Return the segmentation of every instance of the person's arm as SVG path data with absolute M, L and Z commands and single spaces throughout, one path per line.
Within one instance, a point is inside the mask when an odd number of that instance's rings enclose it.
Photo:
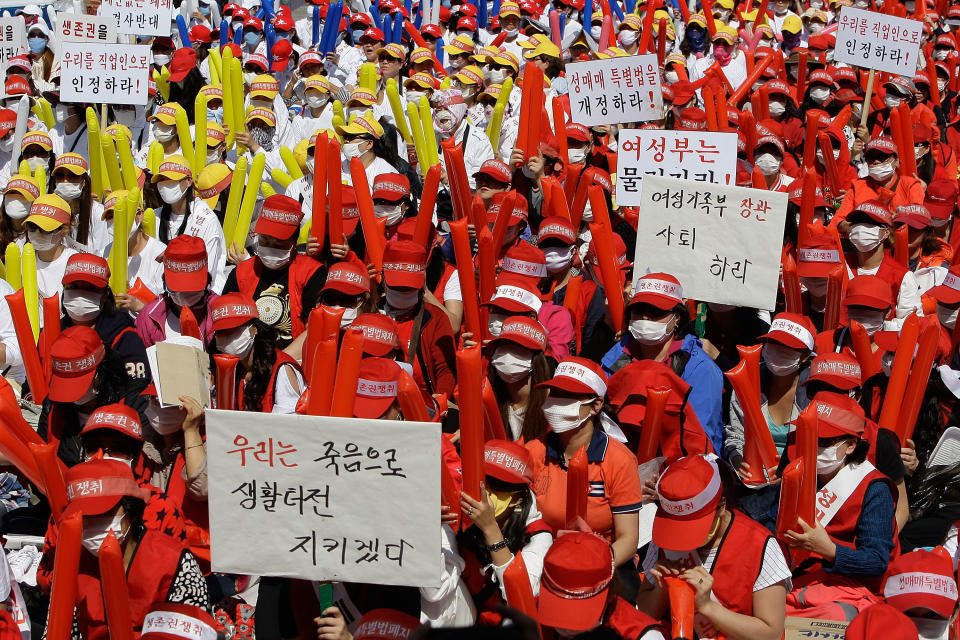
M 184 437 L 184 451 L 186 482 L 188 491 L 192 497 L 203 500 L 207 499 L 206 456 L 205 445 L 200 434 L 200 426 L 204 418 L 204 408 L 197 400 L 189 396 L 182 396 L 178 399 L 187 413 L 182 426 Z
M 696 590 L 696 611 L 708 619 L 729 640 L 777 640 L 783 636 L 785 617 L 785 603 L 786 591 L 785 584 L 781 582 L 753 593 L 753 615 L 740 614 L 728 609 L 710 597 L 714 577 L 701 566 L 685 571 L 682 575 Z
M 875 481 L 868 487 L 856 527 L 856 548 L 851 548 L 838 544 L 832 566 L 825 566 L 826 571 L 842 575 L 880 576 L 886 571 L 894 544 L 894 509 L 893 499 L 887 486 L 882 481 Z
M 636 555 L 639 539 L 639 519 L 637 511 L 613 514 L 614 532 L 614 540 L 612 546 L 615 564 L 619 566 L 628 562 Z

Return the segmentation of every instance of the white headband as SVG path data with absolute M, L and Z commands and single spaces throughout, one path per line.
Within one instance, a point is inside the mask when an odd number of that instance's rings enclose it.
M 891 576 L 884 585 L 884 597 L 888 598 L 894 596 L 912 594 L 923 594 L 957 600 L 958 596 L 957 583 L 951 578 L 938 574 L 923 572 L 908 572 Z
M 555 371 L 555 377 L 560 376 L 571 378 L 576 380 L 586 385 L 600 397 L 606 396 L 607 385 L 600 376 L 588 368 L 573 362 L 561 362 Z
M 781 331 L 790 335 L 801 341 L 807 349 L 813 350 L 814 346 L 814 336 L 808 329 L 797 323 L 784 318 L 778 318 L 772 322 L 769 333 L 777 331 Z
M 660 490 L 660 479 L 657 483 L 657 489 L 660 507 L 669 514 L 682 517 L 694 514 L 702 510 L 714 500 L 722 489 L 722 485 L 718 467 L 715 461 L 707 459 L 712 468 L 712 478 L 702 492 L 688 499 L 677 501 L 673 501 L 664 497 Z
M 647 292 L 659 294 L 674 298 L 679 302 L 682 302 L 683 296 L 683 291 L 681 285 L 664 280 L 647 278 L 641 278 L 637 283 L 636 289 L 635 293 Z

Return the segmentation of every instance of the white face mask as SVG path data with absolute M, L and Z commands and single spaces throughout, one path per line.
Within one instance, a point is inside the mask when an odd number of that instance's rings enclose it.
M 13 135 L 9 135 L 0 141 L 0 150 L 8 153 L 12 151 L 14 142 Z M 62 122 L 62 120 L 59 121 Z
M 634 44 L 637 40 L 639 34 L 635 31 L 629 29 L 625 29 L 619 33 L 618 38 L 619 42 L 624 46 L 628 47 Z
M 169 181 L 158 184 L 158 189 L 161 199 L 167 204 L 172 204 L 181 200 L 185 193 L 185 188 L 181 186 L 180 182 L 176 181 Z
M 399 310 L 405 310 L 413 308 L 419 302 L 420 292 L 418 289 L 402 290 L 395 289 L 388 286 L 386 289 L 386 299 L 387 303 L 392 309 Z
M 555 433 L 562 433 L 578 428 L 586 421 L 587 417 L 580 418 L 580 407 L 593 401 L 591 400 L 581 401 L 576 399 L 548 397 L 543 401 L 542 410 L 548 424 Z
M 186 307 L 193 307 L 200 303 L 203 298 L 205 291 L 200 291 L 196 292 L 169 292 L 168 294 L 173 303 L 181 308 Z
M 248 71 L 243 73 L 243 78 L 246 85 L 252 84 L 254 80 L 257 76 L 257 72 L 252 71 Z
M 827 295 L 828 279 L 826 278 L 801 278 L 801 282 L 810 293 L 811 296 L 817 298 L 823 298 Z
M 573 247 L 549 247 L 542 250 L 545 256 L 547 273 L 553 274 L 561 272 L 569 267 L 572 262 L 573 256 Z
M 672 319 L 665 322 L 660 322 L 651 320 L 635 319 L 630 322 L 629 327 L 629 331 L 632 337 L 642 344 L 649 345 L 663 344 L 672 334 L 675 324 Z
M 771 116 L 779 116 L 784 114 L 786 105 L 785 102 L 780 101 L 776 101 L 770 100 L 768 106 L 768 110 Z
M 940 322 L 946 329 L 953 330 L 956 324 L 957 319 L 960 312 L 960 307 L 951 308 L 938 304 L 937 307 L 937 314 Z
M 934 49 L 932 56 L 935 61 L 943 61 L 947 59 L 949 54 L 949 50 L 945 49 Z
M 822 149 L 818 148 L 816 151 L 816 157 L 821 165 L 825 165 L 824 157 Z M 833 150 L 833 154 L 834 160 L 838 160 L 840 153 L 839 149 Z
M 585 161 L 587 153 L 585 148 L 578 149 L 570 148 L 568 151 L 568 159 L 570 163 L 575 164 L 583 163 Z
M 947 640 L 948 636 L 948 632 L 949 620 L 941 620 L 909 617 L 917 628 L 919 640 Z
M 359 304 L 358 307 L 349 308 L 351 307 L 342 308 L 344 309 L 340 322 L 340 327 L 341 329 L 346 327 L 353 323 L 353 322 L 357 317 L 359 313 Z
M 398 204 L 394 205 L 379 205 L 375 204 L 374 209 L 375 217 L 386 220 L 386 226 L 391 227 L 399 223 L 403 216 L 402 205 Z
M 778 343 L 768 342 L 763 347 L 763 359 L 767 367 L 775 376 L 782 377 L 789 376 L 795 374 L 799 371 L 801 355 L 799 351 Z
M 668 84 L 673 84 L 679 81 L 679 76 L 678 72 L 670 70 L 665 72 L 665 79 Z
M 592 25 L 590 28 L 590 35 L 593 40 L 598 41 L 602 33 L 602 25 Z
M 216 164 L 221 162 L 220 154 L 218 150 L 214 149 L 208 151 L 206 155 L 207 164 Z
M 765 176 L 774 175 L 780 171 L 781 161 L 777 157 L 769 153 L 763 153 L 755 159 L 755 164 Z
M 4 210 L 7 216 L 15 220 L 21 220 L 26 218 L 29 214 L 31 206 L 23 197 L 16 194 L 11 194 L 4 197 Z
M 48 164 L 48 160 L 44 158 L 38 157 L 32 157 L 27 159 L 27 162 L 31 173 L 35 173 L 39 167 L 46 167 Z
M 87 322 L 93 320 L 100 314 L 103 298 L 102 293 L 80 289 L 65 289 L 63 295 L 63 306 L 68 316 L 75 322 Z
M 947 81 L 942 79 L 938 79 L 937 82 L 938 88 L 941 95 L 943 94 L 947 86 Z
M 505 81 L 506 73 L 501 69 L 490 69 L 486 74 L 485 80 L 487 85 L 496 84 L 501 84 Z
M 153 125 L 153 133 L 156 140 L 162 143 L 172 140 L 176 135 L 176 128 L 172 125 L 168 125 L 157 122 L 157 123 Z
M 416 91 L 406 91 L 405 95 L 407 103 L 408 102 L 419 106 L 420 98 L 426 95 L 426 92 Z
M 502 325 L 507 316 L 508 315 L 496 312 L 491 312 L 488 316 L 488 329 L 492 337 L 498 337 L 502 330 Z
M 881 369 L 885 375 L 890 376 L 895 355 L 893 352 L 888 351 L 883 353 L 881 357 Z
M 916 145 L 914 148 L 915 156 L 918 160 L 925 156 L 928 150 L 929 150 L 926 146 L 922 145 Z
M 254 333 L 249 326 L 245 325 L 229 330 L 216 332 L 215 339 L 218 350 L 222 353 L 235 356 L 242 358 L 246 357 L 249 352 L 252 348 L 254 343 Z
M 171 61 L 171 56 L 166 54 L 153 54 L 153 63 L 158 66 L 162 66 L 169 65 Z
M 869 169 L 869 173 L 870 177 L 879 182 L 884 183 L 889 180 L 892 175 L 894 174 L 895 170 L 891 162 L 886 162 L 881 164 L 872 166 Z
M 126 539 L 129 532 L 129 526 L 123 531 L 122 524 L 124 515 L 121 511 L 113 515 L 87 516 L 83 518 L 83 533 L 82 544 L 84 548 L 94 556 L 98 556 L 100 548 L 110 531 L 113 531 L 118 543 L 122 545 Z
M 360 150 L 360 142 L 355 142 L 353 143 L 347 143 L 342 146 L 342 152 L 344 157 L 349 160 L 355 157 L 359 157 L 363 154 Z
M 845 456 L 841 457 L 841 448 L 847 447 L 848 441 L 844 440 L 832 446 L 826 447 L 822 447 L 818 446 L 817 465 L 817 475 L 828 475 L 843 466 L 845 460 Z
M 306 102 L 309 107 L 316 109 L 323 108 L 327 104 L 328 96 L 316 92 L 312 92 L 306 95 Z
M 49 251 L 61 244 L 64 234 L 58 230 L 48 233 L 41 231 L 28 231 L 28 239 L 36 251 Z
M 533 355 L 530 350 L 518 345 L 510 344 L 504 344 L 496 349 L 491 358 L 490 363 L 494 368 L 500 378 L 506 382 L 515 382 L 525 378 L 531 373 Z
M 830 93 L 829 88 L 825 87 L 818 86 L 810 89 L 810 96 L 813 101 L 821 104 L 829 97 Z
M 64 199 L 69 201 L 78 199 L 82 195 L 83 185 L 65 182 L 61 182 L 56 185 L 54 192 Z
M 883 311 L 872 309 L 868 310 L 862 309 L 848 311 L 848 319 L 856 321 L 862 325 L 869 335 L 872 335 L 882 328 L 883 324 Z
M 884 103 L 887 108 L 892 109 L 897 109 L 899 106 L 902 100 L 899 96 L 895 95 L 887 94 L 884 99 Z
M 276 248 L 261 246 L 257 246 L 256 253 L 258 257 L 267 269 L 274 270 L 282 268 L 292 260 L 292 253 L 291 249 Z
M 858 251 L 865 252 L 871 251 L 877 248 L 882 241 L 881 236 L 881 227 L 874 225 L 862 223 L 858 223 L 851 226 L 849 233 L 849 239 Z
M 168 435 L 176 432 L 180 430 L 186 417 L 186 411 L 178 406 L 161 407 L 156 399 L 150 398 L 148 405 L 144 411 L 152 428 L 160 435 Z

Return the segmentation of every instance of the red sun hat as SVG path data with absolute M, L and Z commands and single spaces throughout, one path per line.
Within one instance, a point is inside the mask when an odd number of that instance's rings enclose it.
M 805 411 L 815 411 L 817 419 L 818 438 L 832 438 L 844 436 L 851 436 L 860 437 L 866 426 L 866 418 L 863 410 L 856 401 L 845 394 L 824 391 L 817 394 L 814 400 Z
M 104 288 L 108 286 L 110 274 L 108 262 L 103 258 L 94 254 L 86 253 L 75 253 L 68 260 L 62 280 L 63 285 L 79 282 L 84 282 L 99 288 Z
M 385 357 L 401 349 L 399 338 L 399 328 L 395 320 L 386 314 L 376 313 L 365 313 L 359 315 L 349 327 L 363 331 L 364 336 L 362 350 L 364 356 Z
M 50 349 L 52 364 L 52 379 L 49 388 L 50 400 L 54 402 L 74 402 L 82 398 L 90 388 L 98 366 L 105 356 L 105 347 L 100 337 L 92 328 L 78 325 L 63 330 Z
M 169 602 L 161 602 L 153 605 L 145 617 L 141 629 L 141 640 L 183 640 L 188 637 L 197 640 L 214 640 L 218 637 L 216 629 L 217 623 L 213 617 L 202 608 L 186 604 L 177 604 Z
M 219 297 L 211 303 L 210 308 L 213 332 L 230 330 L 241 326 L 252 320 L 258 319 L 259 315 L 256 303 L 250 298 L 240 293 L 228 293 Z
M 343 261 L 331 266 L 321 292 L 329 290 L 333 290 L 353 296 L 370 292 L 371 284 L 367 270 L 355 262 Z
M 358 375 L 356 393 L 353 410 L 353 418 L 378 419 L 393 405 L 397 397 L 401 369 L 397 362 L 389 358 L 369 357 L 361 360 Z
M 552 379 L 538 384 L 538 388 L 554 389 L 576 394 L 604 397 L 607 391 L 607 376 L 597 363 L 585 358 L 577 357 L 569 357 L 559 362 Z
M 658 480 L 656 489 L 659 496 L 659 502 L 653 525 L 653 541 L 659 548 L 674 551 L 688 551 L 699 548 L 705 542 L 715 518 L 717 508 L 723 495 L 723 488 L 719 469 L 715 460 L 699 455 L 682 457 L 667 467 Z
M 168 244 L 163 254 L 165 284 L 170 291 L 185 292 L 203 291 L 207 284 L 207 254 L 205 245 L 202 239 L 188 235 L 181 235 L 172 239 Z
M 533 462 L 531 454 L 527 448 L 516 442 L 504 440 L 488 440 L 484 448 L 484 474 L 507 483 L 529 485 L 533 483 Z
M 416 629 L 421 625 L 419 619 L 400 611 L 386 608 L 380 608 L 369 611 L 361 617 L 353 634 L 354 640 L 405 640 Z
M 410 287 L 420 289 L 425 285 L 426 252 L 424 248 L 416 242 L 404 240 L 395 240 L 387 243 L 383 258 L 383 271 L 385 284 L 390 287 Z
M 930 550 L 920 549 L 901 555 L 889 564 L 883 586 L 883 595 L 886 603 L 904 612 L 914 609 L 926 609 L 948 619 L 952 616 L 958 597 L 958 589 L 949 552 L 942 545 Z
M 89 416 L 80 434 L 85 434 L 98 429 L 109 429 L 138 441 L 143 439 L 143 428 L 137 411 L 122 403 L 115 403 L 98 408 Z
M 538 604 L 538 621 L 541 625 L 576 631 L 585 631 L 594 627 L 601 617 L 607 601 L 607 593 L 615 571 L 613 552 L 608 542 L 595 534 L 586 532 L 571 532 L 557 538 L 545 555 Z
M 860 364 L 853 356 L 842 353 L 828 352 L 813 359 L 810 368 L 810 377 L 806 380 L 807 384 L 813 381 L 820 381 L 843 391 L 849 391 L 862 385 L 862 370 Z
M 487 348 L 491 353 L 498 346 L 504 342 L 512 342 L 533 351 L 544 351 L 547 343 L 547 332 L 541 323 L 534 319 L 524 316 L 510 316 L 503 320 L 500 334 L 488 343 Z
M 683 302 L 683 290 L 679 280 L 670 274 L 664 273 L 652 273 L 643 276 L 638 280 L 634 289 L 634 294 L 626 307 L 641 303 L 646 303 L 665 311 L 672 309 Z
M 130 464 L 117 460 L 104 459 L 84 462 L 67 469 L 64 479 L 67 491 L 68 505 L 62 516 L 68 517 L 76 513 L 86 516 L 103 514 L 116 506 L 123 497 L 130 496 L 139 498 L 145 501 L 149 498 L 149 490 L 140 487 L 134 478 Z
M 282 194 L 274 194 L 265 199 L 254 229 L 255 233 L 269 236 L 281 240 L 286 240 L 298 232 L 303 215 L 299 202 L 293 198 Z
M 758 338 L 773 340 L 792 348 L 814 350 L 814 340 L 816 329 L 811 320 L 802 314 L 784 312 L 777 315 L 771 324 L 768 332 Z

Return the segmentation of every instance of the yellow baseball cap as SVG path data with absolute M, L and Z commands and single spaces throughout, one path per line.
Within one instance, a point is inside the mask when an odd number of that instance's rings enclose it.
M 358 105 L 367 107 L 371 106 L 377 102 L 377 98 L 375 94 L 367 89 L 362 87 L 358 87 L 353 90 L 347 103 L 347 106 L 354 106 Z
M 34 145 L 39 146 L 48 152 L 52 150 L 52 142 L 49 134 L 43 131 L 33 131 L 35 132 L 30 132 L 23 136 L 22 140 L 21 149 L 25 150 L 27 148 Z
M 198 176 L 196 184 L 197 193 L 205 202 L 211 208 L 215 207 L 220 194 L 230 185 L 232 178 L 232 171 L 225 163 L 216 163 L 205 166 Z
M 251 110 L 248 114 L 245 121 L 248 124 L 256 119 L 264 122 L 271 126 L 276 126 L 276 117 L 272 110 L 260 107 Z
M 58 195 L 52 193 L 39 196 L 33 202 L 25 222 L 34 224 L 47 232 L 53 231 L 61 226 L 69 224 L 71 219 L 71 210 L 69 205 L 63 198 Z
M 273 100 L 279 92 L 279 85 L 277 81 L 273 76 L 266 74 L 262 74 L 255 77 L 250 86 L 249 94 L 251 98 L 261 98 L 269 100 Z
M 385 129 L 374 118 L 372 112 L 368 110 L 361 115 L 353 119 L 349 124 L 342 126 L 337 126 L 336 130 L 340 135 L 345 136 L 372 135 L 376 139 L 382 138 Z
M 462 69 L 453 77 L 460 83 L 466 85 L 483 85 L 483 72 L 477 65 L 468 65 Z
M 488 64 L 496 55 L 500 53 L 500 49 L 498 47 L 490 46 L 483 46 L 475 55 L 471 56 L 474 61 L 480 64 Z
M 176 111 L 174 107 L 169 105 L 163 105 L 158 108 L 155 113 L 148 117 L 147 120 L 157 120 L 166 125 L 175 125 L 176 121 Z
M 226 136 L 224 128 L 219 124 L 215 122 L 208 122 L 207 125 L 206 135 L 208 148 L 216 147 L 225 142 Z
M 151 182 L 156 183 L 165 180 L 180 180 L 184 178 L 192 177 L 192 171 L 188 162 L 182 155 L 174 155 L 167 158 L 160 164 L 157 174 L 153 176 Z
M 332 93 L 332 87 L 326 77 L 321 75 L 314 75 L 307 78 L 305 81 L 304 91 L 309 90 L 315 90 L 321 93 Z
M 735 43 L 738 37 L 737 31 L 733 28 L 720 22 L 719 24 L 716 24 L 716 32 L 711 40 L 716 41 L 720 40 L 731 44 Z
M 802 25 L 800 18 L 795 15 L 789 15 L 785 19 L 781 30 L 793 34 L 801 33 Z
M 515 72 L 519 70 L 519 60 L 513 53 L 506 51 L 502 51 L 493 58 L 492 62 L 504 66 L 510 66 Z
M 521 17 L 520 9 L 518 4 L 512 3 L 503 3 L 500 8 L 499 17 L 511 16 L 515 16 L 519 18 Z
M 527 59 L 533 59 L 543 55 L 553 58 L 559 59 L 561 55 L 560 49 L 548 38 L 544 36 L 534 48 L 526 52 L 523 56 Z
M 473 54 L 476 48 L 475 44 L 469 36 L 463 35 L 456 35 L 450 44 L 444 46 L 443 48 L 448 54 L 452 55 Z
M 26 198 L 31 203 L 40 196 L 39 189 L 34 178 L 26 174 L 14 174 L 9 181 L 4 191 L 4 195 L 13 192 L 18 193 Z
M 80 154 L 72 152 L 67 152 L 58 156 L 55 162 L 54 169 L 54 173 L 62 168 L 78 176 L 86 175 L 89 171 L 89 165 L 87 159 Z

